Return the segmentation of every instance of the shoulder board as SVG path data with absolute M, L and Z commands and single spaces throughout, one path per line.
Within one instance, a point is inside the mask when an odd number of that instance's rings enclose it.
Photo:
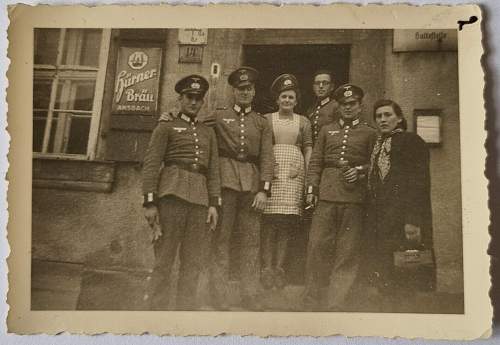
M 216 107 L 216 110 L 226 110 L 229 108 L 227 106 L 224 106 L 220 107 Z
M 360 123 L 368 127 L 376 130 L 377 129 L 376 127 L 372 125 L 367 122 L 364 122 Z
M 176 119 L 177 117 L 172 112 L 168 112 L 168 115 L 173 119 L 168 119 L 162 118 L 162 115 L 160 115 L 159 119 L 158 117 L 158 122 L 170 122 Z

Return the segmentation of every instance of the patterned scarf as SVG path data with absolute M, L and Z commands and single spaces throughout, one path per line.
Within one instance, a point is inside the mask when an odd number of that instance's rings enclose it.
M 372 152 L 370 160 L 371 164 L 370 164 L 368 184 L 370 189 L 371 189 L 373 182 L 373 173 L 376 164 L 376 170 L 377 170 L 379 179 L 383 183 L 390 171 L 391 165 L 390 155 L 392 144 L 392 136 L 396 133 L 403 132 L 402 128 L 395 128 L 390 134 L 385 136 L 381 135 L 378 138 L 374 148 Z

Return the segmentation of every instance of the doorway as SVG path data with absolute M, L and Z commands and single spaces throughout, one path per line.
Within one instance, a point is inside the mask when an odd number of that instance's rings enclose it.
M 256 94 L 254 108 L 261 113 L 266 113 L 276 111 L 277 107 L 270 91 L 271 84 L 278 75 L 285 73 L 291 73 L 297 77 L 301 93 L 301 100 L 296 109 L 296 113 L 303 114 L 314 100 L 312 88 L 312 74 L 319 69 L 327 69 L 332 71 L 337 86 L 348 82 L 349 78 L 350 45 L 312 44 L 288 44 L 284 45 L 243 45 L 243 61 L 245 65 L 255 68 L 259 71 L 259 78 L 256 84 Z

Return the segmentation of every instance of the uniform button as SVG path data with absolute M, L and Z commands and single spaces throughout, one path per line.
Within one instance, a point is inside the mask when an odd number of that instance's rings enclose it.
M 240 145 L 243 146 L 246 144 L 244 142 L 240 142 Z
M 195 136 L 196 138 L 197 134 L 196 131 L 194 134 L 193 132 L 193 136 Z
M 244 133 L 245 131 L 246 130 L 242 129 L 241 128 L 240 133 Z
M 348 135 L 345 135 L 342 137 L 347 138 L 348 138 Z
M 199 142 L 199 138 L 198 140 L 196 137 L 195 142 Z
M 344 127 L 347 129 L 349 129 L 351 127 L 348 125 Z
M 347 140 L 343 140 L 342 143 L 345 144 L 347 143 Z
M 245 125 L 244 124 L 240 124 L 240 127 L 244 127 Z
M 350 131 L 347 129 L 346 128 L 345 133 L 348 133 Z
M 199 146 L 197 145 L 195 145 L 195 149 L 199 149 Z
M 343 155 L 346 153 L 342 151 L 340 154 Z
M 315 119 L 314 124 L 318 124 L 318 120 L 316 120 Z
M 244 152 L 244 149 L 242 148 L 238 151 L 243 152 Z
M 240 140 L 241 138 L 242 140 L 246 138 L 244 136 L 240 136 Z
M 342 149 L 346 149 L 346 148 L 345 144 L 343 147 L 342 145 Z
M 195 157 L 194 160 L 197 161 L 200 159 L 197 157 Z
M 195 154 L 198 155 L 201 153 L 198 151 L 196 151 Z
M 317 135 L 318 133 L 318 131 L 314 131 L 314 134 Z

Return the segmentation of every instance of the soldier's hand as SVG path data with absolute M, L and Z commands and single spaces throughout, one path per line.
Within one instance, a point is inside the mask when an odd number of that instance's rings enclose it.
M 153 228 L 156 224 L 159 224 L 159 214 L 157 206 L 153 205 L 149 206 L 144 207 L 144 214 L 149 226 Z
M 209 224 L 209 229 L 210 231 L 214 231 L 216 228 L 218 220 L 218 213 L 216 207 L 210 206 L 208 209 L 208 211 L 206 223 Z
M 314 208 L 315 207 L 317 202 L 317 198 L 316 195 L 312 194 L 307 194 L 306 197 L 306 209 Z
M 168 112 L 163 112 L 160 116 L 158 120 L 159 121 L 173 121 L 174 119 L 174 115 L 172 113 Z
M 351 168 L 342 173 L 345 179 L 348 183 L 353 183 L 357 181 L 358 179 L 358 169 L 354 168 Z
M 405 234 L 406 239 L 410 242 L 414 242 L 419 243 L 421 242 L 421 228 L 412 224 L 405 224 L 404 228 Z
M 259 191 L 255 196 L 252 205 L 253 208 L 258 211 L 264 211 L 265 208 L 267 203 L 267 196 L 265 192 Z
M 144 208 L 144 214 L 149 226 L 150 226 L 153 232 L 152 241 L 153 242 L 157 240 L 161 237 L 162 233 L 162 232 L 159 221 L 159 214 L 158 209 L 156 206 L 152 205 Z

